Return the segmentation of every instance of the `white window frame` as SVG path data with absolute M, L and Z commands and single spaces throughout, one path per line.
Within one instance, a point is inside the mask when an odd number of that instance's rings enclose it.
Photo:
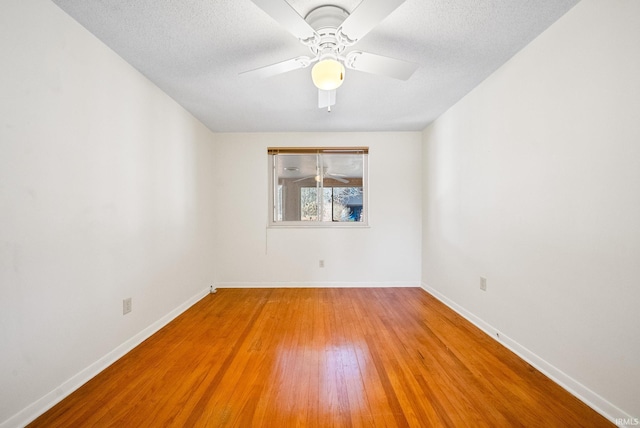
M 369 228 L 369 204 L 368 161 L 369 147 L 270 147 L 267 149 L 268 157 L 269 175 L 268 184 L 268 228 Z M 279 191 L 275 185 L 277 178 L 276 163 L 274 160 L 278 154 L 362 154 L 363 158 L 362 187 L 363 191 L 362 212 L 362 221 L 293 221 L 289 220 L 275 221 L 275 205 L 277 198 L 276 193 Z

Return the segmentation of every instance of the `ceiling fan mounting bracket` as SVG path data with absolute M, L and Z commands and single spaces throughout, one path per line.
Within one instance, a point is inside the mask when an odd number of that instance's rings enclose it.
M 299 39 L 300 42 L 304 45 L 309 47 L 316 46 L 319 42 L 320 44 L 320 38 L 319 36 L 316 32 L 314 35 L 306 39 Z
M 309 66 L 309 65 L 315 60 L 307 57 L 299 57 L 294 59 L 299 63 L 301 68 L 305 68 Z
M 359 40 L 357 39 L 351 39 L 346 35 L 343 33 L 342 28 L 339 28 L 336 33 L 336 36 L 340 43 L 345 46 L 350 46 L 354 44 Z
M 358 58 L 362 53 L 361 51 L 352 51 L 348 53 L 344 59 L 345 66 L 349 67 L 347 68 L 357 69 L 356 62 Z

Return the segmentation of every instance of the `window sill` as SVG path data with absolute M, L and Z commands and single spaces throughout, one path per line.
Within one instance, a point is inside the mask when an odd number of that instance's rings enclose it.
M 329 228 L 352 229 L 357 229 L 370 228 L 369 223 L 357 222 L 288 222 L 280 222 L 278 223 L 271 223 L 266 227 L 272 229 L 286 229 L 295 228 L 299 229 L 320 228 Z

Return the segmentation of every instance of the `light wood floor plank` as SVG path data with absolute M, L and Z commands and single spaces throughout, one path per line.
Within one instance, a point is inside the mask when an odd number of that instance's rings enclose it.
M 419 288 L 363 289 L 304 289 L 222 289 L 208 296 L 32 423 L 31 427 L 172 427 L 538 427 L 612 427 L 611 423 L 488 336 Z

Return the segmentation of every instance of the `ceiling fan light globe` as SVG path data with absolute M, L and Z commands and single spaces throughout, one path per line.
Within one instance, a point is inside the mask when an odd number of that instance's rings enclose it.
M 318 89 L 325 90 L 334 90 L 341 86 L 344 80 L 345 72 L 345 67 L 338 61 L 331 59 L 325 59 L 315 64 L 312 69 L 312 79 L 314 84 Z

